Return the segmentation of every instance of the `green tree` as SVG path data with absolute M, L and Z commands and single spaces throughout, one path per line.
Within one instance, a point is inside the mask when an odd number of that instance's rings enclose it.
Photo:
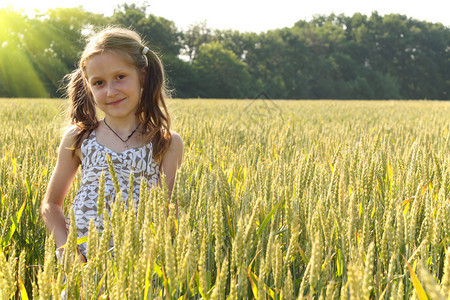
M 254 96 L 255 91 L 251 77 L 248 71 L 248 66 L 239 60 L 233 52 L 225 49 L 220 43 L 216 42 L 204 45 L 199 49 L 198 58 L 194 61 L 193 66 L 198 75 L 199 83 L 199 87 L 197 96 L 208 98 L 242 98 Z
M 182 34 L 176 27 L 174 22 L 161 17 L 156 16 L 152 14 L 147 14 L 147 6 L 138 6 L 135 4 L 124 4 L 116 9 L 111 19 L 113 23 L 133 28 L 140 33 L 153 49 L 155 49 L 164 55 L 170 55 L 177 56 L 180 51 Z
M 81 7 L 66 9 L 53 9 L 30 18 L 23 13 L 8 9 L 0 9 L 0 96 L 13 97 L 49 97 L 61 96 L 59 90 L 61 78 L 74 68 L 85 39 L 92 29 L 108 24 L 116 24 L 134 28 L 143 35 L 151 47 L 161 54 L 166 67 L 170 86 L 178 97 L 253 97 L 262 91 L 275 98 L 300 99 L 304 98 L 365 99 L 450 99 L 450 29 L 445 26 L 412 19 L 403 15 L 393 14 L 382 16 L 375 11 L 369 16 L 356 13 L 350 17 L 342 15 L 318 15 L 308 22 L 299 20 L 293 27 L 268 31 L 259 34 L 229 30 L 211 30 L 203 23 L 194 24 L 182 33 L 172 21 L 149 14 L 147 5 L 125 4 L 118 7 L 110 18 L 84 11 Z
M 257 42 L 258 38 L 258 34 L 251 32 L 246 32 L 242 33 L 236 30 L 216 30 L 212 36 L 212 40 L 220 43 L 225 49 L 230 50 L 242 61 L 246 62 L 246 57 L 249 51 L 253 51 Z
M 48 94 L 42 81 L 39 77 L 39 73 L 34 68 L 32 58 L 26 48 L 26 36 L 28 30 L 31 26 L 31 20 L 22 12 L 18 12 L 11 9 L 0 9 L 0 73 L 1 97 L 48 97 Z
M 213 38 L 212 34 L 212 30 L 207 27 L 205 22 L 201 22 L 192 25 L 184 32 L 183 37 L 183 43 L 182 54 L 188 57 L 189 61 L 192 62 L 198 57 L 200 47 L 211 42 L 212 42 Z
M 172 92 L 172 96 L 179 98 L 189 98 L 198 97 L 200 88 L 199 85 L 199 80 L 197 72 L 194 69 L 191 63 L 184 61 L 177 57 L 173 56 L 164 56 L 163 61 L 165 66 L 165 70 L 168 78 L 168 87 Z
M 87 12 L 79 7 L 67 9 L 55 9 L 42 13 L 31 19 L 20 12 L 4 9 L 0 10 L 2 46 L 0 50 L 0 77 L 1 83 L 4 87 L 1 91 L 1 96 L 16 97 L 55 97 L 60 96 L 61 78 L 74 68 L 79 54 L 83 47 L 83 31 L 97 25 L 105 24 L 104 18 L 98 15 Z

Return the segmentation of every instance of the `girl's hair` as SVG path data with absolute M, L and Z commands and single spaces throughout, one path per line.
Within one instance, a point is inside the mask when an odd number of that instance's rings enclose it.
M 75 137 L 74 150 L 80 147 L 84 136 L 92 131 L 98 126 L 99 122 L 93 97 L 86 84 L 85 73 L 86 62 L 94 55 L 109 51 L 119 54 L 138 70 L 138 74 L 142 74 L 139 70 L 146 69 L 145 75 L 141 78 L 143 91 L 136 113 L 137 118 L 144 130 L 147 143 L 152 141 L 153 147 L 153 156 L 157 161 L 161 161 L 162 157 L 169 147 L 171 137 L 170 130 L 170 118 L 165 101 L 169 96 L 165 84 L 164 70 L 160 58 L 152 51 L 147 49 L 143 51 L 146 47 L 137 32 L 119 27 L 107 27 L 89 38 L 78 64 L 78 68 L 68 75 L 67 94 L 70 101 L 69 111 L 71 124 L 76 125 L 78 130 Z

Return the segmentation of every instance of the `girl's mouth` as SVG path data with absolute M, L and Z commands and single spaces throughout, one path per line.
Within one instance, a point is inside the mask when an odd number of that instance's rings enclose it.
M 108 103 L 108 105 L 116 105 L 120 103 L 125 100 L 125 99 L 126 98 L 122 99 L 112 102 Z

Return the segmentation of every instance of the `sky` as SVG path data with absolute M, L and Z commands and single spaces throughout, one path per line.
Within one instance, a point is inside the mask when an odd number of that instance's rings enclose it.
M 0 0 L 0 8 L 10 5 L 18 9 L 23 9 L 31 14 L 35 8 L 42 12 L 50 8 L 82 6 L 85 10 L 106 15 L 111 15 L 118 4 L 127 3 L 135 3 L 139 5 L 145 3 L 149 6 L 148 13 L 163 17 L 174 22 L 179 29 L 186 29 L 192 24 L 206 22 L 207 27 L 214 29 L 232 29 L 242 31 L 260 32 L 278 28 L 291 27 L 299 20 L 310 21 L 315 14 L 328 15 L 332 13 L 350 16 L 357 12 L 368 15 L 375 11 L 382 15 L 393 13 L 402 14 L 421 21 L 438 22 L 450 27 L 450 2 L 446 0 L 429 0 L 425 1 L 411 0 L 282 0 L 150 0 L 137 0 L 131 1 L 115 0 Z

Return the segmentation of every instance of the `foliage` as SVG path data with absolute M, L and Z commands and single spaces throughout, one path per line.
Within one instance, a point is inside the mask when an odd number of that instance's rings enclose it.
M 59 90 L 61 78 L 73 69 L 83 46 L 85 36 L 93 29 L 110 23 L 133 28 L 142 34 L 152 48 L 162 55 L 164 63 L 169 64 L 171 85 L 178 91 L 178 96 L 216 98 L 226 97 L 241 98 L 251 98 L 262 92 L 275 98 L 300 99 L 449 99 L 450 81 L 450 65 L 449 55 L 450 29 L 439 23 L 435 24 L 408 18 L 403 15 L 393 14 L 382 16 L 375 12 L 368 16 L 357 13 L 350 17 L 342 15 L 316 16 L 310 22 L 299 21 L 291 28 L 276 29 L 258 34 L 228 30 L 212 30 L 203 23 L 194 24 L 184 31 L 177 29 L 174 22 L 151 14 L 147 5 L 125 4 L 117 8 L 111 18 L 86 12 L 81 8 L 53 9 L 30 18 L 23 13 L 7 9 L 0 9 L 0 97 L 54 97 L 63 94 Z M 218 62 L 230 61 L 231 65 L 216 63 L 206 67 L 207 56 Z M 238 78 L 230 75 L 230 69 L 235 69 L 231 73 L 242 71 Z M 212 51 L 219 43 L 223 49 Z M 234 52 L 235 58 L 230 55 L 227 51 Z
M 213 94 L 216 98 L 245 98 L 255 96 L 255 91 L 251 86 L 251 80 L 247 65 L 238 59 L 232 51 L 226 49 L 218 42 L 211 43 L 203 45 L 199 50 L 198 57 L 194 62 L 193 67 L 199 77 L 199 86 L 197 92 L 199 97 L 206 97 Z
M 146 13 L 146 7 L 144 6 L 139 7 L 135 4 L 127 5 L 129 4 L 124 4 L 116 10 L 110 21 L 114 24 L 118 24 L 123 26 L 132 28 L 139 32 L 150 45 L 159 52 L 164 55 L 170 55 L 175 56 L 179 54 L 180 48 L 181 33 L 176 29 L 174 22 L 161 17 Z
M 184 31 L 177 29 L 174 22 L 150 13 L 147 5 L 125 4 L 117 8 L 111 18 L 84 11 L 81 7 L 66 9 L 59 8 L 40 13 L 32 18 L 10 8 L 0 9 L 0 97 L 49 97 L 61 96 L 60 82 L 64 75 L 72 71 L 83 47 L 85 38 L 92 30 L 109 24 L 130 27 L 141 33 L 151 48 L 163 56 L 163 61 L 170 71 L 169 84 L 176 90 L 179 97 L 234 98 L 252 98 L 263 92 L 273 98 L 300 99 L 450 99 L 450 62 L 449 57 L 450 29 L 439 23 L 435 24 L 408 18 L 403 15 L 393 14 L 382 16 L 375 12 L 368 16 L 356 13 L 352 16 L 337 15 L 315 16 L 310 22 L 298 21 L 293 27 L 267 31 L 259 34 L 229 30 L 212 30 L 204 23 L 194 24 Z M 216 62 L 209 66 L 204 64 L 212 60 Z
M 449 108 L 447 103 L 386 101 L 382 102 L 282 101 L 173 101 L 170 106 L 174 113 L 174 129 L 184 138 L 185 160 L 176 178 L 172 201 L 168 201 L 166 191 L 159 189 L 143 192 L 138 211 L 124 209 L 123 201 L 115 200 L 110 215 L 100 210 L 107 228 L 100 236 L 92 226 L 88 238 L 88 262 L 82 265 L 72 255 L 76 242 L 75 235 L 71 234 L 63 261 L 56 261 L 54 242 L 46 233 L 37 209 L 56 161 L 56 153 L 64 121 L 61 112 L 68 104 L 63 100 L 0 100 L 0 195 L 2 203 L 0 207 L 0 296 L 6 300 L 14 295 L 46 299 L 58 298 L 63 290 L 70 299 L 100 297 L 116 299 L 166 298 L 213 299 L 274 298 L 375 299 L 448 298 L 450 291 L 450 157 L 448 151 L 450 144 Z M 78 175 L 65 201 L 65 213 L 70 214 L 70 206 L 79 183 Z M 110 233 L 116 242 L 114 250 L 108 251 Z M 173 203 L 179 203 L 179 217 L 175 217 Z
M 106 24 L 106 20 L 97 15 L 84 11 L 79 8 L 62 9 L 57 8 L 31 19 L 22 12 L 16 12 L 9 9 L 0 9 L 0 18 L 1 22 L 0 37 L 0 82 L 2 86 L 2 97 L 53 97 L 61 95 L 60 87 L 62 78 L 74 68 L 81 50 L 84 44 L 82 32 L 92 26 L 98 26 Z

